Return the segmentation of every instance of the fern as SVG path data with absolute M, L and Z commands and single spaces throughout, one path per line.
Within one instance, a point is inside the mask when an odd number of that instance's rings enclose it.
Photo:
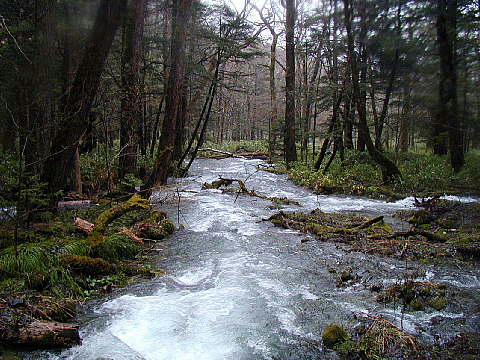
M 54 255 L 44 244 L 32 243 L 34 244 L 22 244 L 18 246 L 18 254 L 15 253 L 15 247 L 9 247 L 3 251 L 0 257 L 0 266 L 5 273 L 9 274 L 37 272 L 48 272 L 53 264 L 55 263 L 56 259 Z

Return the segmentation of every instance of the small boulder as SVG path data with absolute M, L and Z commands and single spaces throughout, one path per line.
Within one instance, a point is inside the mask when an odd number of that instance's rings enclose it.
M 324 346 L 330 349 L 334 349 L 335 346 L 349 340 L 350 338 L 348 334 L 343 327 L 335 324 L 331 324 L 323 331 L 322 338 Z

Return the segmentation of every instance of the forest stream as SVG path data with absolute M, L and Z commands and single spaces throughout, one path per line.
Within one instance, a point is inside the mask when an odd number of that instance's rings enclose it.
M 166 271 L 166 275 L 138 283 L 105 300 L 91 302 L 82 318 L 82 345 L 57 353 L 38 352 L 30 355 L 29 359 L 112 359 L 116 360 L 203 359 L 336 359 L 338 354 L 321 346 L 322 331 L 333 322 L 351 330 L 360 325 L 358 318 L 366 314 L 380 316 L 394 323 L 425 343 L 442 342 L 461 332 L 480 332 L 480 315 L 469 311 L 480 303 L 480 270 L 469 266 L 435 265 L 402 261 L 384 256 L 345 251 L 334 242 L 305 241 L 310 235 L 277 227 L 265 220 L 278 211 L 269 200 L 212 189 L 202 189 L 202 184 L 223 177 L 242 179 L 248 188 L 266 196 L 284 197 L 298 201 L 302 206 L 290 205 L 280 207 L 286 211 L 308 211 L 318 208 L 327 212 L 357 213 L 368 216 L 385 215 L 385 219 L 398 228 L 405 225 L 391 216 L 396 211 L 415 207 L 412 198 L 391 203 L 359 197 L 315 195 L 310 191 L 293 185 L 285 176 L 257 170 L 260 160 L 231 159 L 216 160 L 200 159 L 194 163 L 189 177 L 169 186 L 170 194 L 164 192 L 153 195 L 152 201 L 181 195 L 161 206 L 174 220 L 185 226 L 159 245 L 162 249 L 154 266 Z M 378 284 L 385 286 L 403 281 L 406 277 L 446 284 L 459 296 L 445 310 L 403 311 L 401 304 L 380 304 L 370 290 L 371 285 Z M 338 274 L 347 269 L 361 280 L 348 286 L 337 287 Z

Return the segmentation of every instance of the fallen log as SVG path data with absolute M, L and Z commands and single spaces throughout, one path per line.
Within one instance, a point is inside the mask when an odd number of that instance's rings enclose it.
M 444 237 L 428 231 L 422 230 L 413 229 L 406 231 L 400 231 L 387 235 L 376 235 L 368 236 L 369 239 L 375 239 L 379 238 L 388 239 L 393 239 L 399 237 L 404 237 L 417 236 L 419 235 L 424 237 L 430 242 L 439 243 L 443 243 L 448 240 Z
M 119 204 L 101 213 L 97 218 L 94 226 L 96 232 L 103 232 L 111 222 L 125 214 L 130 211 L 134 210 L 138 210 L 142 209 L 151 210 L 152 208 L 150 204 L 147 199 L 142 199 L 139 195 L 135 194 L 127 201 Z
M 35 321 L 22 326 L 12 326 L 6 327 L 2 326 L 3 330 L 0 333 L 0 343 L 10 346 L 23 346 L 31 348 L 61 348 L 70 347 L 81 343 L 78 329 L 80 325 L 66 323 L 43 321 Z
M 57 208 L 61 211 L 73 210 L 82 209 L 88 207 L 95 206 L 96 204 L 92 202 L 90 201 L 92 200 L 71 200 L 69 201 L 59 201 L 57 205 Z
M 377 216 L 377 217 L 370 219 L 367 221 L 355 227 L 354 228 L 354 229 L 359 230 L 364 229 L 378 222 L 383 221 L 384 216 Z
M 86 234 L 90 234 L 93 230 L 94 228 L 94 224 L 87 221 L 79 217 L 75 217 L 74 219 L 74 223 L 77 228 L 78 229 L 86 233 Z
M 241 158 L 245 158 L 243 156 L 237 155 L 233 153 L 225 151 L 223 151 L 211 148 L 203 148 L 198 150 L 199 151 L 209 151 L 215 153 L 222 154 L 220 155 L 225 155 L 225 157 Z

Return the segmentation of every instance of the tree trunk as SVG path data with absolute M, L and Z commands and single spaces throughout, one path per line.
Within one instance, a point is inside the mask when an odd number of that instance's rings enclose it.
M 288 167 L 290 163 L 297 160 L 297 156 L 295 140 L 295 59 L 295 43 L 294 36 L 296 11 L 295 0 L 286 0 L 286 68 L 285 81 L 286 85 L 285 122 L 285 135 L 284 145 L 285 159 Z
M 344 113 L 343 111 L 344 119 L 344 130 L 343 128 L 344 136 L 344 145 L 345 149 L 354 149 L 353 140 L 353 124 L 355 116 L 355 110 L 352 106 L 352 98 L 351 83 L 350 72 L 347 68 L 345 78 L 346 83 L 345 88 L 344 103 L 343 101 L 344 107 Z
M 345 26 L 346 26 L 348 47 L 348 61 L 351 68 L 354 97 L 355 102 L 356 102 L 359 119 L 363 119 L 363 121 L 359 121 L 359 128 L 362 132 L 366 147 L 373 160 L 380 166 L 384 183 L 390 183 L 396 179 L 401 178 L 401 174 L 396 165 L 375 147 L 370 135 L 366 120 L 366 105 L 360 87 L 360 82 L 358 76 L 358 67 L 354 47 L 354 39 L 352 29 L 352 24 L 353 20 L 352 11 L 350 0 L 343 0 L 344 4 Z M 366 54 L 362 54 L 365 60 Z
M 437 39 L 439 48 L 440 62 L 439 104 L 438 124 L 445 125 L 448 133 L 451 166 L 457 173 L 464 164 L 463 141 L 463 134 L 461 129 L 460 118 L 457 113 L 457 88 L 456 41 L 457 31 L 456 27 L 457 9 L 457 0 L 438 0 L 437 29 Z M 438 143 L 440 139 L 434 137 L 435 145 L 434 150 L 440 151 L 444 152 L 443 143 Z
M 124 52 L 122 60 L 122 86 L 123 96 L 121 102 L 120 133 L 120 145 L 121 153 L 119 157 L 119 177 L 121 178 L 128 173 L 135 174 L 136 170 L 138 139 L 136 130 L 138 125 L 142 120 L 142 99 L 139 69 L 142 52 L 142 45 L 144 22 L 145 0 L 130 1 L 124 24 Z
M 50 156 L 45 164 L 42 179 L 49 184 L 49 191 L 54 192 L 65 187 L 65 180 L 73 167 L 73 157 L 87 126 L 89 111 L 96 95 L 104 65 L 116 32 L 125 9 L 126 0 L 102 0 L 98 10 L 96 19 L 81 63 L 78 69 L 72 86 L 64 101 L 63 118 L 51 147 Z
M 269 123 L 269 157 L 271 162 L 273 154 L 275 143 L 274 139 L 275 135 L 272 134 L 278 126 L 277 125 L 278 112 L 277 97 L 275 80 L 276 60 L 276 49 L 278 38 L 278 34 L 274 33 L 273 28 L 271 30 L 272 40 L 270 56 L 269 77 L 270 97 L 271 115 Z
M 181 98 L 183 83 L 185 56 L 185 42 L 187 29 L 187 25 L 190 15 L 193 0 L 180 0 L 174 4 L 174 12 L 172 22 L 172 34 L 170 58 L 171 64 L 168 80 L 166 95 L 166 112 L 163 124 L 153 171 L 147 185 L 166 184 L 169 171 L 173 156 L 176 136 L 178 112 L 181 102 Z

